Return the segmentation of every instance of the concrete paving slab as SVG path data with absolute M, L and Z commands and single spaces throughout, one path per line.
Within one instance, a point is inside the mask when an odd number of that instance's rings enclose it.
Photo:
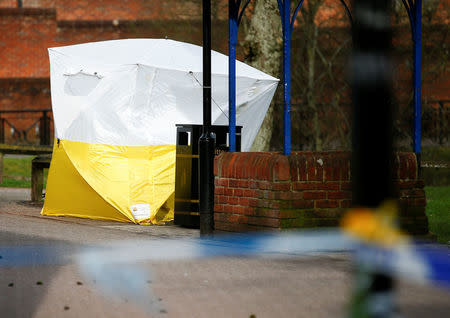
M 32 200 L 31 199 L 31 193 L 30 189 L 20 188 L 12 188 L 0 187 L 0 202 L 22 201 Z
M 0 293 L 5 296 L 0 303 L 0 311 L 7 317 L 126 317 L 215 317 L 297 317 L 344 317 L 348 304 L 352 286 L 352 275 L 350 259 L 344 257 L 323 256 L 319 257 L 288 259 L 229 258 L 194 261 L 140 263 L 139 267 L 151 273 L 153 280 L 147 281 L 148 289 L 145 296 L 148 300 L 148 307 L 135 304 L 133 296 L 118 289 L 114 297 L 98 286 L 98 282 L 80 272 L 79 268 L 73 264 L 57 266 L 37 266 L 1 269 L 0 284 Z M 400 282 L 396 302 L 403 317 L 445 317 L 449 314 L 448 292 L 435 288 Z M 124 266 L 124 270 L 132 270 L 133 267 Z
M 116 287 L 115 298 L 94 278 L 81 270 L 74 260 L 64 261 L 57 257 L 53 263 L 0 266 L 0 317 L 161 317 L 344 317 L 349 301 L 353 278 L 353 267 L 351 257 L 344 253 L 331 253 L 307 257 L 254 258 L 230 257 L 196 260 L 127 263 L 123 264 L 123 270 L 132 273 L 138 268 L 146 274 L 141 277 L 147 288 L 141 298 L 130 292 L 130 286 Z M 0 201 L 0 247 L 18 247 L 38 245 L 52 248 L 57 255 L 73 255 L 82 248 L 107 244 L 119 241 L 150 241 L 163 238 L 176 238 L 187 239 L 199 237 L 198 230 L 182 228 L 175 226 L 141 226 L 131 224 L 62 217 L 44 217 L 39 214 L 41 206 L 20 200 Z M 450 312 L 449 291 L 431 286 L 399 281 L 395 300 L 403 317 L 446 317 Z M 148 303 L 139 303 L 138 299 L 148 299 Z M 116 277 L 110 276 L 112 282 Z
M 0 302 L 0 312 L 2 317 L 16 317 L 20 318 L 31 317 L 39 318 L 58 317 L 136 317 L 149 317 L 148 313 L 126 299 L 110 300 L 95 290 L 95 282 L 84 280 L 80 274 L 77 267 L 73 265 L 63 266 L 39 266 L 1 269 L 0 284 L 0 292 L 2 296 Z

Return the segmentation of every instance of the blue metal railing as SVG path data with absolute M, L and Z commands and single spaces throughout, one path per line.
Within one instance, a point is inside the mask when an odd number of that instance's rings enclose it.
M 246 0 L 246 1 L 241 10 L 241 0 L 230 0 L 229 3 L 229 117 L 229 152 L 236 152 L 236 50 L 238 30 L 243 14 L 250 1 L 251 0 Z

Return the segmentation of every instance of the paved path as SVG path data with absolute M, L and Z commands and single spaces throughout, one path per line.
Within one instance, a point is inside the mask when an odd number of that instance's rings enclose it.
M 65 217 L 44 217 L 39 214 L 41 207 L 33 205 L 13 190 L 5 190 L 16 195 L 16 199 L 0 200 L 0 249 L 23 251 L 24 246 L 29 246 L 30 257 L 24 256 L 22 266 L 0 266 L 0 317 L 7 317 L 215 317 L 301 317 L 343 317 L 347 306 L 352 284 L 352 263 L 348 255 L 342 253 L 317 255 L 312 257 L 248 258 L 229 257 L 202 260 L 149 262 L 144 260 L 133 264 L 126 263 L 119 268 L 130 277 L 126 282 L 118 282 L 113 268 L 101 268 L 99 278 L 85 272 L 74 260 L 56 257 L 76 255 L 83 248 L 120 241 L 147 242 L 162 238 L 174 238 L 189 239 L 198 237 L 198 231 L 174 226 L 144 226 Z M 397 302 L 401 313 L 406 317 L 446 317 L 450 311 L 449 292 L 436 288 L 401 281 L 398 286 Z M 29 259 L 39 258 L 43 246 L 50 247 L 52 258 L 47 264 L 37 262 L 30 264 Z M 115 296 L 107 293 L 107 289 L 101 288 L 100 279 L 106 276 L 113 289 Z M 3 261 L 7 262 L 10 252 L 5 252 Z M 146 290 L 133 287 L 145 283 Z
M 30 189 L 14 188 L 0 188 L 0 205 L 2 202 L 19 201 L 27 201 L 31 199 L 31 193 Z

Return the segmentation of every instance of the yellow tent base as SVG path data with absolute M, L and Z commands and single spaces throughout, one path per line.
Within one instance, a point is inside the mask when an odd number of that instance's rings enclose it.
M 47 182 L 46 196 L 41 215 L 62 216 L 67 216 L 135 223 L 140 224 L 162 224 L 173 220 L 175 169 L 175 146 L 171 145 L 137 147 L 101 145 L 61 140 L 55 144 Z

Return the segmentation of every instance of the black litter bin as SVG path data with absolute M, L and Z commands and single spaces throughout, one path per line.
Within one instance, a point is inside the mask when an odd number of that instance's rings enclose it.
M 175 194 L 175 200 L 174 223 L 181 226 L 199 228 L 199 161 L 199 152 L 198 141 L 201 135 L 202 129 L 202 125 L 189 125 L 177 124 L 176 155 L 176 171 Z M 211 130 L 216 136 L 215 156 L 224 151 L 228 151 L 228 126 L 211 126 Z M 242 126 L 236 126 L 236 150 L 241 151 L 241 132 Z

